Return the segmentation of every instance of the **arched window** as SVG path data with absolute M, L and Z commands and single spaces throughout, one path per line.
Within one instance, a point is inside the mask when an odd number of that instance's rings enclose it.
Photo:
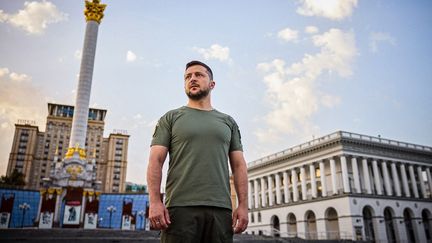
M 297 237 L 297 224 L 296 217 L 293 213 L 289 213 L 287 217 L 287 223 L 288 229 L 287 227 L 288 233 L 288 237 Z
M 339 233 L 339 224 L 337 211 L 332 207 L 331 207 L 327 209 L 325 215 L 326 221 L 327 239 L 338 239 L 340 238 Z
M 363 218 L 365 234 L 365 239 L 363 240 L 372 241 L 372 243 L 375 239 L 373 219 L 374 215 L 373 209 L 369 206 L 365 206 L 363 209 Z
M 431 242 L 432 240 L 432 227 L 431 229 L 432 223 L 431 225 L 432 216 L 430 211 L 426 209 L 425 208 L 422 212 L 422 220 L 424 229 L 427 242 Z
M 393 211 L 390 207 L 386 207 L 384 211 L 384 217 L 386 230 L 387 240 L 389 242 L 396 242 L 396 237 L 394 225 L 394 215 Z

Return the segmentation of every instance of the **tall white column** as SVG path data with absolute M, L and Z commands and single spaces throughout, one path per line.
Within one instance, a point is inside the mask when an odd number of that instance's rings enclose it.
M 422 195 L 423 198 L 427 198 L 426 190 L 425 185 L 423 179 L 422 170 L 421 166 L 418 166 L 417 169 L 418 179 L 420 184 L 420 188 Z
M 275 176 L 276 192 L 276 204 L 281 204 L 282 199 L 280 183 L 280 177 L 279 173 L 276 173 Z
M 310 173 L 311 183 L 312 197 L 315 198 L 317 197 L 317 183 L 316 178 L 315 167 L 313 163 L 309 165 Z
M 259 199 L 258 184 L 258 179 L 254 179 L 254 198 L 255 196 L 254 201 L 255 201 L 254 204 L 254 208 L 259 208 Z
M 272 176 L 270 175 L 267 176 L 268 186 L 268 190 L 269 202 L 269 206 L 273 206 L 274 203 L 273 188 L 274 187 L 273 184 Z
M 252 192 L 252 183 L 254 182 L 250 181 L 248 183 L 248 204 L 250 209 L 255 207 L 253 207 Z
M 330 168 L 331 172 L 332 188 L 332 194 L 334 195 L 338 193 L 337 190 L 337 186 L 336 182 L 337 184 L 336 177 L 336 166 L 335 161 L 334 159 L 330 159 Z
M 372 161 L 373 169 L 373 175 L 375 184 L 376 192 L 378 195 L 382 195 L 382 186 L 381 179 L 377 162 L 375 159 Z
M 300 169 L 301 186 L 302 196 L 302 200 L 307 200 L 307 194 L 306 179 L 306 175 L 304 166 L 301 166 Z
M 393 196 L 392 187 L 390 183 L 390 179 L 388 171 L 387 164 L 385 161 L 382 161 L 381 165 L 383 173 L 385 189 L 386 191 L 386 195 Z
M 395 189 L 396 196 L 400 196 L 399 197 L 403 194 L 401 194 L 401 189 L 400 185 L 399 178 L 397 171 L 396 163 L 395 162 L 391 162 L 391 164 L 392 176 Z
M 292 169 L 291 172 L 292 180 L 293 186 L 292 184 L 293 194 L 293 201 L 296 202 L 298 201 L 298 193 L 299 195 L 298 186 L 298 180 L 297 173 L 295 169 Z
M 348 174 L 347 163 L 346 158 L 343 154 L 341 157 L 340 155 L 341 165 L 341 171 L 342 175 L 343 189 L 344 193 L 348 193 L 352 190 L 350 190 Z
M 426 167 L 426 173 L 429 187 L 429 191 L 430 193 L 429 197 L 432 197 L 432 178 L 429 166 L 427 169 Z
M 69 148 L 74 148 L 77 144 L 80 149 L 85 149 L 85 143 L 89 111 L 89 105 L 92 81 L 97 40 L 99 23 L 95 21 L 87 21 L 82 57 L 77 91 L 73 117 Z
M 413 192 L 415 198 L 419 198 L 419 195 L 417 186 L 417 182 L 415 178 L 414 169 L 413 165 L 409 165 L 409 171 L 411 183 L 412 188 Z
M 359 173 L 357 159 L 356 157 L 352 157 L 351 162 L 353 175 L 355 191 L 357 193 L 361 193 L 361 190 Z
M 289 181 L 288 172 L 286 171 L 283 172 L 284 188 L 284 201 L 285 203 L 289 203 L 291 199 L 289 188 L 290 183 Z
M 369 172 L 368 163 L 366 158 L 363 158 L 362 162 L 362 166 L 364 178 L 364 184 L 367 194 L 372 194 L 372 190 L 370 181 L 370 177 Z
M 321 190 L 322 196 L 325 197 L 327 196 L 327 191 L 326 178 L 326 174 L 324 161 L 320 161 L 319 165 L 320 171 Z
M 411 196 L 408 181 L 406 171 L 405 165 L 402 162 L 400 165 L 400 171 L 402 179 L 402 186 L 404 193 L 404 194 L 406 197 L 410 197 Z
M 266 206 L 266 200 L 265 185 L 265 180 L 263 176 L 261 179 L 261 206 L 264 207 Z

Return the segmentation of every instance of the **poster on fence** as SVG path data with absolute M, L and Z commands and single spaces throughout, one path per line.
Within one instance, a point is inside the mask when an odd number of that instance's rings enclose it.
M 53 224 L 53 217 L 54 213 L 46 211 L 47 212 L 42 212 L 40 213 L 39 228 L 44 229 L 51 229 Z
M 85 215 L 84 224 L 84 228 L 87 229 L 96 229 L 97 225 L 97 214 L 93 213 L 86 213 Z
M 80 220 L 81 206 L 82 205 L 65 205 L 65 208 L 63 222 L 64 225 L 79 225 Z
M 9 213 L 4 212 L 0 213 L 0 227 L 1 229 L 5 229 L 8 228 L 10 219 L 10 213 Z

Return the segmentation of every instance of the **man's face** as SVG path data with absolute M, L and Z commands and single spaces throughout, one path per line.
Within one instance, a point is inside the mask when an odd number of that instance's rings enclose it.
M 185 86 L 185 92 L 190 99 L 196 100 L 200 100 L 203 98 L 207 97 L 213 87 L 214 87 L 215 83 L 211 81 L 208 73 L 206 68 L 199 65 L 195 65 L 188 68 L 185 72 L 184 79 L 185 83 L 184 88 Z

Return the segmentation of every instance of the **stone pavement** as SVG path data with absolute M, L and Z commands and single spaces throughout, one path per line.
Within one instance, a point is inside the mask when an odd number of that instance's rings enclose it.
M 67 243 L 71 242 L 86 243 L 112 242 L 113 243 L 159 243 L 159 232 L 155 231 L 126 231 L 110 229 L 98 229 L 94 230 L 74 229 L 62 229 L 58 228 L 52 229 L 32 229 L 27 228 L 23 229 L 0 229 L 0 242 L 12 242 L 35 243 L 53 243 L 62 242 Z M 291 241 L 283 241 L 280 239 L 276 239 L 262 236 L 244 235 L 235 235 L 234 240 L 235 243 L 274 243 L 293 242 Z

